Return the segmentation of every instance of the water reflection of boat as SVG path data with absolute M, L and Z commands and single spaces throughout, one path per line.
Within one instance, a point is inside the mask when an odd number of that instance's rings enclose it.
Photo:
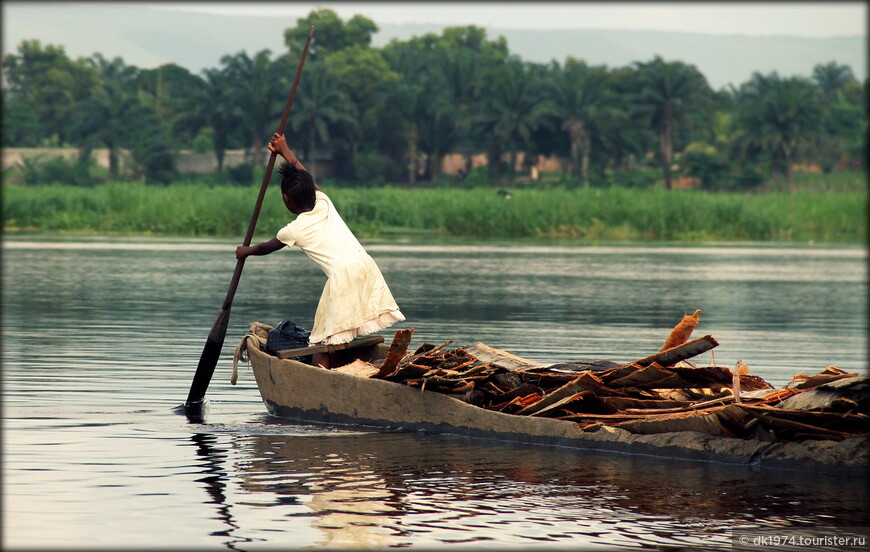
M 522 533 L 527 539 L 580 549 L 612 548 L 631 539 L 634 548 L 681 548 L 702 543 L 719 550 L 729 545 L 732 528 L 772 527 L 782 523 L 815 526 L 857 527 L 863 523 L 867 489 L 841 477 L 795 478 L 792 473 L 779 470 L 760 473 L 733 465 L 673 461 L 668 459 L 506 443 L 485 442 L 447 435 L 375 432 L 289 434 L 273 433 L 233 436 L 245 502 L 270 509 L 269 518 L 304 517 L 319 533 L 299 540 L 309 546 L 367 548 L 418 546 L 443 547 L 445 542 L 475 542 L 501 538 L 507 533 Z
M 273 505 L 287 510 L 292 517 L 312 517 L 311 527 L 320 534 L 305 537 L 318 547 L 368 550 L 385 548 L 397 544 L 388 526 L 390 518 L 400 514 L 395 505 L 400 501 L 392 483 L 385 480 L 379 473 L 366 468 L 364 459 L 348 452 L 342 445 L 356 435 L 337 434 L 333 436 L 313 435 L 263 435 L 245 436 L 238 439 L 237 444 L 244 449 L 241 453 L 248 458 L 241 473 L 242 488 L 247 491 L 272 494 L 275 498 Z
M 661 357 L 668 351 L 625 366 L 633 369 L 624 375 L 619 366 L 603 367 L 612 373 L 615 369 L 621 380 L 642 381 L 653 376 L 670 378 L 706 377 L 720 393 L 696 409 L 700 403 L 677 407 L 676 415 L 639 415 L 639 408 L 625 408 L 629 415 L 617 414 L 618 427 L 599 422 L 613 420 L 613 414 L 563 416 L 560 418 L 539 415 L 568 401 L 580 402 L 589 395 L 589 381 L 601 381 L 587 370 L 566 375 L 553 372 L 535 374 L 566 383 L 555 392 L 541 392 L 536 403 L 538 409 L 533 415 L 515 415 L 529 410 L 529 404 L 518 402 L 501 412 L 471 404 L 471 396 L 426 390 L 426 381 L 435 388 L 438 378 L 425 379 L 422 388 L 379 379 L 399 362 L 394 357 L 390 369 L 386 369 L 393 356 L 401 359 L 408 366 L 405 349 L 391 350 L 380 337 L 365 338 L 343 347 L 330 349 L 337 357 L 335 366 L 343 367 L 330 371 L 305 363 L 324 346 L 283 351 L 274 356 L 263 351 L 264 329 L 252 323 L 251 332 L 242 339 L 236 356 L 250 361 L 259 390 L 270 415 L 329 424 L 445 433 L 522 443 L 564 446 L 591 451 L 605 451 L 749 465 L 753 467 L 795 469 L 817 473 L 866 476 L 868 442 L 864 422 L 863 435 L 815 426 L 771 415 L 769 402 L 758 405 L 732 403 L 740 394 L 723 397 L 722 388 L 730 390 L 732 372 L 716 367 L 678 372 L 666 368 L 673 359 Z M 487 360 L 486 365 L 512 366 L 514 375 L 524 368 L 531 372 L 543 366 L 506 352 L 479 344 L 475 352 Z M 750 427 L 747 418 L 757 419 L 758 438 L 737 438 L 727 427 L 734 424 Z M 842 416 L 825 412 L 825 418 L 847 419 L 852 425 L 868 418 L 862 412 Z M 853 377 L 855 388 L 866 395 L 867 376 Z M 802 435 L 787 441 L 770 438 L 781 427 L 784 435 Z M 697 380 L 689 380 L 688 387 L 704 387 Z M 630 397 L 609 399 L 640 404 Z M 772 397 L 773 389 L 756 389 Z M 688 350 L 700 339 L 682 346 Z M 760 378 L 744 379 L 744 385 Z M 835 380 L 847 381 L 840 373 Z M 396 349 L 399 333 L 391 348 Z

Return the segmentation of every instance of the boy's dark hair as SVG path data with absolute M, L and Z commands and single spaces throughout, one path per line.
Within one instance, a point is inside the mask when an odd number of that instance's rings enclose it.
M 292 199 L 296 206 L 302 209 L 310 209 L 314 207 L 315 201 L 315 190 L 313 177 L 307 171 L 297 168 L 296 163 L 290 163 L 283 161 L 279 169 L 279 173 L 281 177 L 281 192 Z

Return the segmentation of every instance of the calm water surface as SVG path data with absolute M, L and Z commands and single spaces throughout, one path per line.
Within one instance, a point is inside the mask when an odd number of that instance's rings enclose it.
M 208 391 L 211 407 L 203 423 L 192 423 L 172 410 L 184 401 L 206 337 L 225 293 L 235 264 L 233 243 L 216 241 L 5 238 L 2 253 L 3 481 L 3 544 L 5 548 L 152 548 L 233 550 L 406 547 L 443 550 L 553 548 L 570 550 L 704 547 L 730 549 L 733 529 L 805 527 L 833 531 L 868 525 L 866 482 L 660 459 L 478 441 L 447 436 L 352 431 L 348 428 L 300 424 L 267 416 L 249 368 L 241 365 L 238 385 L 230 386 L 231 353 L 252 320 L 274 324 L 287 318 L 309 328 L 325 276 L 297 250 L 248 260 L 235 301 L 223 355 Z M 654 353 L 683 314 L 704 310 L 696 335 L 712 334 L 721 346 L 695 361 L 732 367 L 740 358 L 758 375 L 779 387 L 799 372 L 814 373 L 831 364 L 850 371 L 867 372 L 867 254 L 864 248 L 735 244 L 715 247 L 528 243 L 460 244 L 368 243 L 408 320 L 399 327 L 416 327 L 412 346 L 454 339 L 457 345 L 480 341 L 543 362 L 601 359 L 628 361 Z

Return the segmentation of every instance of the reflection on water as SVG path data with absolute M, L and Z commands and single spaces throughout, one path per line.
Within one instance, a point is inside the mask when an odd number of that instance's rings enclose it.
M 226 528 L 209 532 L 209 535 L 219 538 L 230 550 L 245 550 L 236 546 L 241 543 L 251 542 L 250 538 L 238 538 L 234 535 L 240 528 L 238 524 L 234 519 L 226 495 L 226 490 L 230 477 L 224 465 L 226 461 L 226 451 L 218 447 L 216 435 L 205 433 L 196 433 L 191 436 L 191 441 L 196 445 L 196 454 L 202 458 L 201 468 L 204 476 L 196 481 L 203 484 L 210 499 L 203 504 L 214 504 L 216 508 L 216 519 L 220 520 Z
M 203 423 L 192 423 L 172 411 L 186 396 L 205 339 L 235 267 L 234 244 L 215 241 L 163 240 L 15 240 L 3 242 L 2 306 L 4 547 L 107 547 L 227 548 L 236 550 L 362 547 L 489 548 L 563 547 L 567 550 L 729 545 L 731 528 L 866 526 L 866 493 L 853 481 L 621 455 L 527 447 L 429 435 L 355 432 L 346 428 L 300 425 L 267 416 L 249 368 L 241 365 L 238 386 L 229 385 L 232 349 L 254 319 L 272 324 L 288 318 L 309 327 L 325 277 L 297 251 L 249 261 L 236 296 L 224 351 L 207 394 L 211 404 Z M 725 246 L 720 247 L 570 246 L 527 243 L 508 244 L 369 245 L 414 330 L 414 344 L 454 339 L 459 344 L 481 341 L 542 362 L 600 359 L 627 361 L 655 352 L 683 312 L 704 309 L 698 334 L 710 333 L 722 344 L 714 351 L 716 363 L 729 366 L 742 357 L 756 374 L 779 386 L 798 371 L 813 372 L 832 364 L 851 371 L 867 371 L 866 252 L 861 248 Z
M 573 549 L 627 547 L 730 546 L 731 530 L 759 527 L 823 526 L 856 527 L 866 523 L 866 489 L 835 478 L 796 478 L 792 473 L 759 473 L 726 466 L 603 453 L 591 453 L 508 444 L 482 444 L 459 437 L 395 433 L 310 435 L 235 434 L 231 438 L 244 505 L 270 510 L 269 519 L 308 519 L 316 534 L 297 535 L 295 543 L 301 546 L 370 548 L 485 543 L 524 547 L 571 542 Z M 253 548 L 265 532 L 251 531 Z M 229 537 L 239 526 L 228 520 Z

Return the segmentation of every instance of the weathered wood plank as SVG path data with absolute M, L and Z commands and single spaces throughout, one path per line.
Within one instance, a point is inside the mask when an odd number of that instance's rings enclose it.
M 565 398 L 586 390 L 594 391 L 600 388 L 604 384 L 601 380 L 590 372 L 584 372 L 575 379 L 543 397 L 538 401 L 525 407 L 516 414 L 521 415 L 530 415 L 558 402 Z
M 722 424 L 717 412 L 729 407 L 725 406 L 719 406 L 714 408 L 699 411 L 683 412 L 668 414 L 653 414 L 645 415 L 641 420 L 632 420 L 618 423 L 614 426 L 636 433 L 644 434 L 665 433 L 679 431 L 695 431 L 715 436 L 734 437 L 733 432 Z
M 656 363 L 664 367 L 670 366 L 703 353 L 718 346 L 718 342 L 709 334 L 700 338 L 687 342 L 684 344 L 641 359 L 631 363 L 643 367 Z
M 512 371 L 519 371 L 542 367 L 546 365 L 537 362 L 522 358 L 507 351 L 488 346 L 480 342 L 472 346 L 465 347 L 464 350 L 481 361 L 495 364 Z
M 594 393 L 590 390 L 585 390 L 564 398 L 531 414 L 533 416 L 542 416 L 549 412 L 556 410 L 576 401 L 585 399 Z M 572 409 L 568 409 L 569 413 Z
M 805 423 L 770 415 L 766 415 L 767 413 L 752 409 L 748 409 L 741 405 L 734 405 L 738 408 L 741 408 L 753 417 L 757 418 L 762 425 L 775 431 L 780 430 L 786 430 L 800 432 L 803 438 L 814 437 L 835 440 L 841 440 L 851 435 L 841 431 L 833 430 Z
M 322 353 L 362 347 L 367 346 L 376 345 L 384 342 L 384 337 L 379 335 L 359 337 L 348 343 L 331 345 L 318 345 L 300 348 L 278 351 L 276 355 L 279 358 L 285 359 Z
M 352 363 L 339 367 L 333 369 L 334 371 L 365 378 L 369 378 L 378 372 L 378 368 L 367 362 L 356 358 Z
M 394 372 L 405 355 L 410 344 L 414 328 L 399 329 L 395 335 L 383 364 L 377 373 L 372 377 L 382 377 Z

